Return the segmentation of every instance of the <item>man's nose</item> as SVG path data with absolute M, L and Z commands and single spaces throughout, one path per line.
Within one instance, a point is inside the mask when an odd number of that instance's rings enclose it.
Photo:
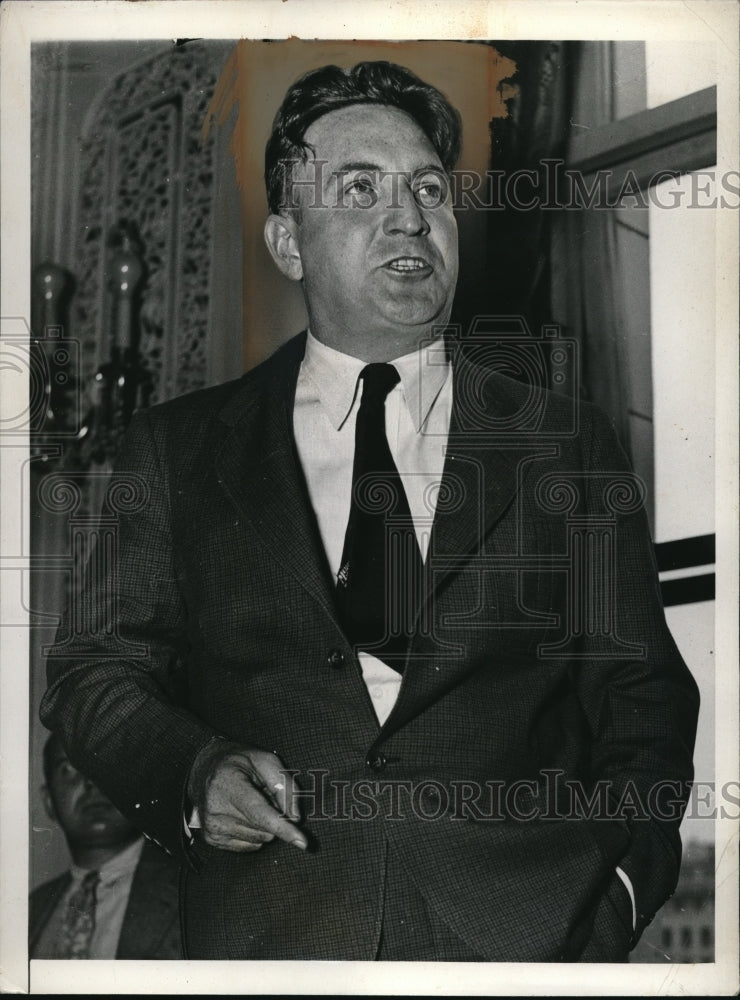
M 426 235 L 430 229 L 429 223 L 417 202 L 414 193 L 406 181 L 402 180 L 389 196 L 384 217 L 384 230 L 387 235 L 403 235 L 407 236 Z

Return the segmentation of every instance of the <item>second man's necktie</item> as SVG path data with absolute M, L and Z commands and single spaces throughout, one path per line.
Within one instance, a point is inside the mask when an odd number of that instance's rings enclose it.
M 370 364 L 362 370 L 363 391 L 356 424 L 351 507 L 337 583 L 337 600 L 347 636 L 355 646 L 378 657 L 397 670 L 402 671 L 409 637 L 413 629 L 421 593 L 423 565 L 406 494 L 388 444 L 385 429 L 385 403 L 388 393 L 399 381 L 399 372 L 390 364 Z
M 96 892 L 100 877 L 98 871 L 89 871 L 69 898 L 63 920 L 58 951 L 58 957 L 66 959 L 88 959 L 90 955 L 90 948 L 96 921 Z

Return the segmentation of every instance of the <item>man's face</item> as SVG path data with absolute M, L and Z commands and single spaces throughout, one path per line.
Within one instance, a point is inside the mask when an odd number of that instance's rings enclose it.
M 306 165 L 296 167 L 296 200 L 300 207 L 300 221 L 294 226 L 312 332 L 330 346 L 367 361 L 387 360 L 415 349 L 421 339 L 449 320 L 458 271 L 457 232 L 446 176 L 434 147 L 414 120 L 396 108 L 373 105 L 355 105 L 325 114 L 306 131 L 305 140 L 315 151 Z
M 138 835 L 138 831 L 95 786 L 72 765 L 63 749 L 57 748 L 53 757 L 48 784 L 45 788 L 45 804 L 50 816 L 60 824 L 71 847 L 83 848 L 124 846 Z

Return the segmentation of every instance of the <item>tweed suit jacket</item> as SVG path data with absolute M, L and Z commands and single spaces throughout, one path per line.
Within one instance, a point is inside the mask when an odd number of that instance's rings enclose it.
M 178 866 L 175 859 L 153 844 L 145 844 L 134 874 L 115 957 L 124 960 L 147 959 L 172 960 L 183 958 L 178 901 Z M 31 955 L 43 931 L 71 881 L 71 874 L 67 872 L 39 886 L 31 893 L 29 901 L 29 951 Z
M 147 832 L 186 861 L 183 903 L 187 952 L 193 958 L 372 959 L 377 953 L 388 851 L 401 861 L 429 905 L 475 953 L 494 961 L 612 960 L 624 956 L 633 940 L 630 900 L 614 869 L 620 865 L 635 886 L 639 933 L 675 887 L 680 861 L 678 826 L 690 779 L 698 702 L 696 687 L 665 625 L 646 518 L 623 454 L 605 417 L 588 406 L 510 380 L 461 352 L 454 360 L 454 402 L 443 483 L 431 532 L 424 597 L 397 701 L 385 725 L 378 725 L 356 656 L 339 623 L 330 577 L 292 435 L 292 402 L 305 340 L 302 334 L 237 382 L 183 397 L 135 416 L 120 458 L 117 557 L 97 562 L 73 625 L 62 623 L 41 718 L 63 736 L 71 759 Z M 301 785 L 308 853 L 275 840 L 255 853 L 239 854 L 188 843 L 182 827 L 188 774 L 196 754 L 215 734 L 278 753 Z M 656 786 L 670 789 L 672 813 L 650 801 Z

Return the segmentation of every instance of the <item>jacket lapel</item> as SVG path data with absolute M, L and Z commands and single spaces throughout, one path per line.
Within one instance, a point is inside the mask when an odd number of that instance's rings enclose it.
M 292 415 L 297 378 L 305 347 L 305 333 L 289 342 L 261 367 L 246 377 L 244 389 L 221 412 L 221 419 L 231 427 L 216 460 L 216 469 L 223 488 L 247 522 L 258 532 L 263 543 L 275 560 L 317 600 L 333 620 L 337 622 L 330 575 L 294 442 Z
M 515 499 L 521 478 L 527 469 L 520 461 L 524 453 L 531 452 L 531 443 L 523 442 L 515 422 L 519 401 L 509 397 L 509 383 L 465 360 L 461 355 L 455 364 L 453 405 L 444 474 L 430 541 L 427 580 L 427 597 L 439 590 L 447 578 L 465 566 L 471 556 L 484 548 L 484 539 Z M 478 387 L 478 393 L 471 392 L 471 387 Z
M 486 538 L 515 500 L 530 465 L 520 460 L 532 452 L 532 440 L 524 438 L 516 416 L 523 403 L 511 390 L 510 382 L 460 357 L 455 361 L 453 404 L 445 467 L 426 560 L 425 592 L 420 615 L 432 613 L 433 603 L 446 585 L 461 571 L 470 566 L 471 558 L 485 553 Z M 470 667 L 465 660 L 443 659 L 430 671 L 428 655 L 414 656 L 414 650 L 420 648 L 417 634 L 397 702 L 378 739 L 383 740 L 400 728 L 459 680 Z
M 116 954 L 117 959 L 172 958 L 180 957 L 178 864 L 155 845 L 145 844 L 134 875 Z
M 67 890 L 72 880 L 71 872 L 67 871 L 51 881 L 42 885 L 31 893 L 29 904 L 29 955 L 31 958 L 43 931 L 64 894 Z

